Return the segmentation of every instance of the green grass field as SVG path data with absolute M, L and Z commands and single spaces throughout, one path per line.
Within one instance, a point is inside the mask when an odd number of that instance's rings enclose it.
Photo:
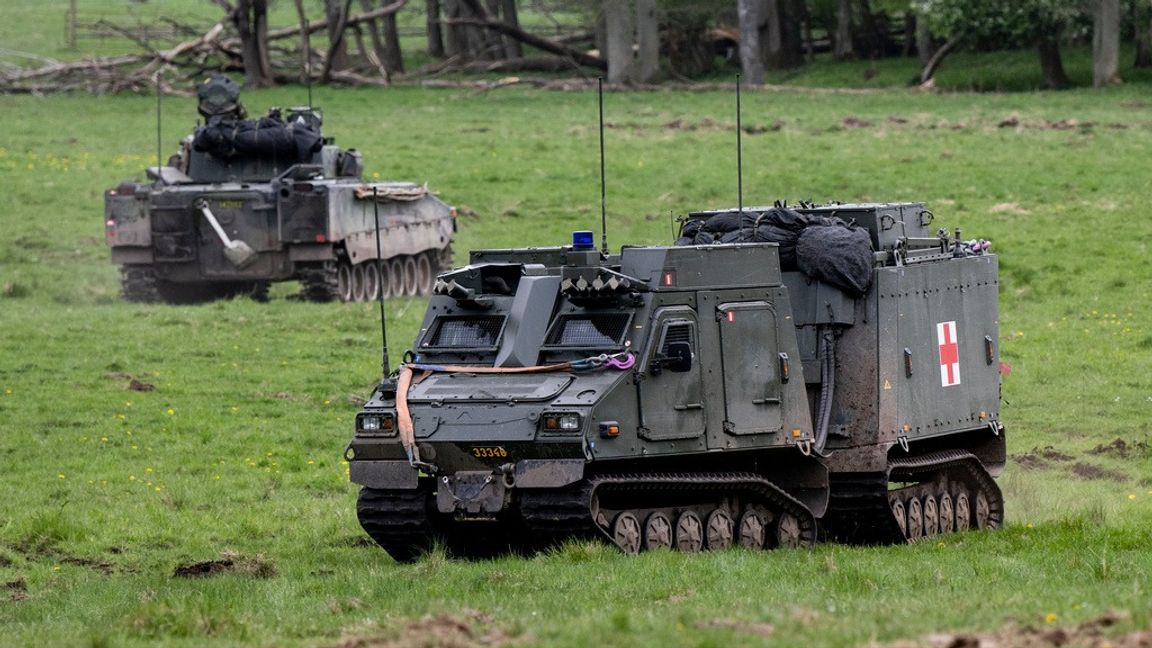
M 544 556 L 467 563 L 435 553 L 413 565 L 397 566 L 359 530 L 342 455 L 358 404 L 380 374 L 376 305 L 315 305 L 286 300 L 296 286 L 277 286 L 268 305 L 237 300 L 192 307 L 130 305 L 119 301 L 117 273 L 103 244 L 102 192 L 155 161 L 154 99 L 146 97 L 0 97 L 0 645 L 242 645 L 247 646 L 692 645 L 852 646 L 919 639 L 932 632 L 989 631 L 1005 627 L 1068 628 L 1118 609 L 1125 618 L 1106 635 L 1152 628 L 1152 268 L 1149 264 L 1152 114 L 1147 85 L 1133 84 L 1100 92 L 928 95 L 906 90 L 747 92 L 744 137 L 745 200 L 927 201 L 940 225 L 992 240 L 1001 261 L 1002 352 L 1013 372 L 1005 378 L 1003 415 L 1013 458 L 1000 481 L 1007 498 L 1008 527 L 900 547 L 865 548 L 823 545 L 810 552 L 623 555 L 601 545 L 576 543 Z M 326 133 L 364 152 L 370 177 L 424 181 L 462 211 L 456 261 L 474 246 L 560 245 L 573 229 L 599 229 L 596 97 L 586 92 L 319 89 L 315 100 L 327 113 Z M 611 244 L 668 242 L 670 214 L 736 204 L 732 95 L 667 91 L 606 96 Z M 388 303 L 390 353 L 397 359 L 412 339 L 424 306 L 418 299 Z M 191 99 L 165 98 L 164 155 L 196 119 Z M 247 93 L 249 111 L 301 102 L 302 88 Z M 175 576 L 182 565 L 230 559 L 232 569 L 199 579 Z M 127 389 L 132 378 L 156 386 L 152 392 Z

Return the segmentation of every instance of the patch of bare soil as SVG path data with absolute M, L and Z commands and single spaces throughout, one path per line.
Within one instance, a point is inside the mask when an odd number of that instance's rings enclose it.
M 1011 626 L 994 633 L 935 633 L 913 641 L 905 640 L 887 644 L 869 643 L 870 648 L 1045 648 L 1051 647 L 1072 648 L 1147 648 L 1152 646 L 1152 631 L 1145 630 L 1107 636 L 1105 630 L 1128 620 L 1127 613 L 1111 611 L 1106 614 L 1071 627 L 1055 627 Z
M 1012 460 L 1018 465 L 1025 470 L 1031 470 L 1048 467 L 1051 462 L 1067 462 L 1072 461 L 1076 458 L 1060 451 L 1051 446 L 1035 447 L 1024 453 L 1015 454 L 1011 456 Z
M 1129 481 L 1127 475 L 1117 471 L 1083 462 L 1078 462 L 1071 467 L 1073 474 L 1083 479 L 1090 480 L 1107 480 L 1119 482 Z
M 28 599 L 26 580 L 22 576 L 17 579 L 3 583 L 3 589 L 8 592 L 8 600 L 12 602 L 20 602 Z
M 397 631 L 345 638 L 333 648 L 478 648 L 502 646 L 521 641 L 531 642 L 531 636 L 512 638 L 503 629 L 494 625 L 491 618 L 485 613 L 473 610 L 463 610 L 460 615 L 441 613 L 434 615 L 427 615 L 417 620 L 409 622 Z
M 1099 455 L 1113 455 L 1122 458 L 1127 458 L 1131 455 L 1148 455 L 1152 449 L 1147 442 L 1139 441 L 1134 441 L 1129 443 L 1120 438 L 1118 438 L 1107 444 L 1100 444 L 1088 451 L 1090 454 Z
M 868 128 L 874 125 L 870 122 L 857 116 L 849 116 L 844 118 L 840 124 L 842 128 Z
M 64 557 L 59 561 L 62 563 L 75 565 L 92 569 L 102 574 L 108 575 L 115 572 L 114 566 L 110 563 L 102 561 L 84 558 L 70 557 Z
M 237 552 L 226 551 L 221 553 L 221 559 L 189 563 L 177 566 L 173 573 L 174 577 L 196 578 L 228 573 L 237 573 L 260 578 L 273 578 L 277 573 L 275 566 L 260 554 L 253 556 L 245 556 Z
M 740 633 L 754 636 L 765 637 L 771 636 L 776 630 L 772 624 L 762 622 L 746 621 L 722 618 L 716 618 L 696 624 L 699 629 L 725 629 Z

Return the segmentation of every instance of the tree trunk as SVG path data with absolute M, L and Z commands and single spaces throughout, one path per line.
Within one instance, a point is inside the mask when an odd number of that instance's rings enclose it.
M 245 86 L 251 88 L 271 86 L 273 84 L 267 54 L 266 0 L 239 0 L 232 16 L 241 40 L 241 54 L 246 77 Z
M 346 43 L 344 39 L 344 32 L 348 10 L 351 0 L 325 0 L 325 11 L 328 22 L 327 31 L 330 45 L 329 46 L 328 59 L 325 64 L 325 71 L 338 71 L 347 69 L 349 65 Z
M 1037 45 L 1041 66 L 1042 75 L 1046 86 L 1051 89 L 1060 89 L 1069 86 L 1069 81 L 1064 70 L 1058 42 L 1055 35 L 1046 34 L 1039 37 Z
M 383 62 L 390 73 L 404 73 L 404 64 L 397 26 L 396 13 L 383 16 L 384 56 Z
M 635 79 L 635 68 L 633 50 L 633 41 L 634 29 L 632 13 L 629 0 L 604 0 L 603 7 L 606 26 L 606 56 L 608 64 L 608 83 L 632 83 Z
M 751 85 L 763 85 L 765 81 L 765 74 L 761 51 L 760 32 L 762 0 L 737 0 L 737 6 L 740 36 L 739 47 L 739 58 L 744 81 Z
M 854 53 L 852 38 L 852 19 L 851 0 L 838 0 L 836 7 L 836 27 L 833 39 L 833 54 L 835 60 L 841 61 L 851 57 Z
M 797 67 L 803 64 L 803 46 L 801 34 L 801 19 L 805 9 L 803 0 L 768 0 L 765 4 L 765 21 L 766 37 L 762 38 L 765 46 L 765 64 L 772 69 L 787 69 Z
M 926 15 L 918 15 L 916 21 L 915 40 L 916 48 L 920 63 L 922 68 L 926 66 L 936 53 L 936 49 L 932 33 L 931 32 L 928 19 Z
M 308 29 L 308 20 L 303 5 L 303 0 L 295 0 L 295 4 L 299 22 L 301 27 L 300 32 L 301 83 L 311 83 L 312 67 L 310 37 L 310 33 Z
M 384 66 L 386 70 L 391 70 L 390 66 L 385 63 L 386 59 L 384 43 L 377 25 L 376 20 L 367 21 L 367 27 L 372 44 L 372 53 L 375 58 L 372 62 L 374 66 Z M 374 0 L 360 0 L 360 4 L 363 10 L 368 11 L 372 9 L 374 4 Z
M 637 55 L 635 75 L 637 80 L 642 83 L 648 83 L 655 79 L 659 71 L 659 50 L 660 46 L 659 25 L 656 10 L 656 0 L 635 0 L 636 22 Z
M 516 0 L 501 0 L 500 5 L 503 22 L 517 29 L 520 29 Z M 523 49 L 520 41 L 510 37 L 506 37 L 504 42 L 505 46 L 505 58 L 512 59 L 518 59 L 523 57 Z
M 445 58 L 445 48 L 440 19 L 440 4 L 439 0 L 426 0 L 426 18 L 427 52 L 430 57 L 441 59 Z
M 469 61 L 473 59 L 473 55 L 467 26 L 456 21 L 462 20 L 465 16 L 465 10 L 464 3 L 460 0 L 442 0 L 443 15 L 448 20 L 445 45 L 448 57 L 456 58 L 462 61 Z
M 1118 75 L 1120 17 L 1119 0 L 1095 0 L 1093 23 L 1093 86 L 1098 88 L 1121 81 Z
M 1152 20 L 1149 20 L 1149 15 L 1137 15 L 1133 22 L 1135 31 L 1135 43 L 1136 51 L 1134 67 L 1141 68 L 1145 68 L 1152 67 Z

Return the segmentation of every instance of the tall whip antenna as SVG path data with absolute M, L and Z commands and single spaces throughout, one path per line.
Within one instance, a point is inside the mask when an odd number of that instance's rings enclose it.
M 736 73 L 736 123 L 737 157 L 738 195 L 738 210 L 741 226 L 741 230 L 743 230 L 743 200 L 742 177 L 742 135 L 741 112 L 741 75 Z
M 309 46 L 306 53 L 306 80 L 308 99 L 308 106 L 309 110 L 313 110 L 312 83 L 312 66 L 311 47 Z
M 388 375 L 390 366 L 388 354 L 386 328 L 384 297 L 383 274 L 377 269 L 377 291 L 380 314 L 380 319 L 382 342 L 382 363 L 383 377 Z M 377 256 L 375 262 L 378 268 L 383 261 L 381 251 L 378 192 L 378 188 L 373 185 L 373 206 L 375 225 L 375 240 Z
M 161 94 L 160 73 L 158 70 L 155 79 L 156 101 L 156 126 L 157 130 L 156 139 L 156 156 L 157 176 L 159 177 L 161 165 L 162 149 L 162 128 L 161 105 Z
M 602 242 L 602 251 L 606 256 L 609 252 L 607 240 L 606 219 L 606 195 L 605 162 L 604 123 L 603 82 L 603 77 L 598 77 L 598 86 L 599 124 L 600 177 L 601 191 Z

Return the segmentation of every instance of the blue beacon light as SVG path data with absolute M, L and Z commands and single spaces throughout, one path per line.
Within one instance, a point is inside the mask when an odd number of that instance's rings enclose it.
M 592 231 L 576 231 L 572 233 L 572 246 L 574 250 L 590 250 L 595 249 L 594 235 Z

